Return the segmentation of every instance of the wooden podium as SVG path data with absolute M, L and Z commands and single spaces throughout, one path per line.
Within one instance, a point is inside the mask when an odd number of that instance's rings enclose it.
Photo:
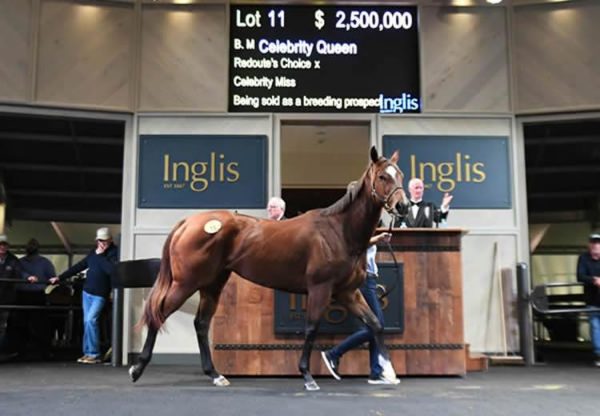
M 462 229 L 394 229 L 391 244 L 396 259 L 403 267 L 403 290 L 393 290 L 388 297 L 403 296 L 403 299 L 389 299 L 403 303 L 404 329 L 402 333 L 386 334 L 385 338 L 396 372 L 400 375 L 464 375 L 466 371 L 466 351 L 464 339 L 462 293 L 461 243 Z M 215 315 L 211 331 L 211 339 L 215 365 L 224 375 L 299 375 L 297 368 L 303 342 L 302 335 L 275 335 L 274 291 L 253 284 L 234 275 L 227 284 L 222 294 L 220 305 Z M 368 350 L 358 349 L 349 352 L 341 359 L 340 368 L 342 375 L 369 375 Z M 322 363 L 318 347 L 327 348 L 342 341 L 348 335 L 319 335 L 316 342 L 317 346 L 313 352 L 310 369 L 313 375 L 329 375 L 328 371 Z M 383 245 L 378 249 L 377 261 L 381 266 L 393 262 L 392 255 Z

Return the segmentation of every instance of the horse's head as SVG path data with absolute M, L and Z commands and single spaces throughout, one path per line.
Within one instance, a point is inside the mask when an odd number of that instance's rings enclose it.
M 409 203 L 403 187 L 404 174 L 397 166 L 399 155 L 398 151 L 394 152 L 390 159 L 379 156 L 374 145 L 371 149 L 371 159 L 372 163 L 370 171 L 371 191 L 372 195 L 378 202 L 382 203 L 387 212 L 393 213 L 397 204 L 401 203 L 405 205 Z

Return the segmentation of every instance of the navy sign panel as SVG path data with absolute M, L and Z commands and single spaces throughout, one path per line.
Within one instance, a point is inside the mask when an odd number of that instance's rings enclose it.
M 408 189 L 408 181 L 415 177 L 423 180 L 426 192 L 424 198 L 439 205 L 445 192 L 453 194 L 452 208 L 473 209 L 508 209 L 512 207 L 510 166 L 508 136 L 441 136 L 419 135 L 383 135 L 384 154 L 389 155 L 395 150 L 400 150 L 400 159 L 398 164 L 404 173 L 406 180 L 405 185 Z
M 404 329 L 404 310 L 403 265 L 399 263 L 398 276 L 393 263 L 378 263 L 379 275 L 377 280 L 378 291 L 394 289 L 389 295 L 383 299 L 382 304 L 385 325 L 384 332 L 389 333 L 402 333 Z M 276 290 L 274 303 L 275 329 L 275 334 L 289 334 L 304 335 L 305 327 L 306 295 L 294 294 Z M 344 307 L 334 302 L 329 305 L 320 321 L 318 334 L 350 334 L 364 325 Z
M 140 135 L 139 165 L 138 208 L 231 208 L 262 209 L 266 206 L 268 173 L 267 150 L 267 136 L 261 135 Z

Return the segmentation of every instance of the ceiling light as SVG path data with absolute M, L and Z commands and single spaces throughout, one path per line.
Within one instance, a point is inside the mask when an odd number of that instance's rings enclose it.
M 498 4 L 502 2 L 502 0 L 485 0 L 488 2 L 486 3 L 494 4 Z

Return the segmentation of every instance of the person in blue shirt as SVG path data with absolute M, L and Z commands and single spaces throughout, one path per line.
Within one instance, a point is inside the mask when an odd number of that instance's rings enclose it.
M 83 356 L 76 361 L 86 364 L 100 363 L 100 333 L 99 320 L 103 308 L 110 295 L 111 287 L 111 277 L 119 259 L 119 254 L 117 246 L 113 244 L 112 236 L 108 228 L 104 227 L 97 230 L 96 237 L 96 248 L 89 253 L 85 258 L 58 276 L 50 279 L 50 283 L 54 284 L 87 269 L 86 278 L 83 288 L 82 302 L 84 326 L 83 349 Z
M 600 308 L 600 233 L 594 233 L 589 236 L 589 241 L 588 250 L 580 255 L 578 259 L 577 270 L 577 280 L 584 284 L 584 294 L 586 303 L 589 307 Z M 595 356 L 595 365 L 600 368 L 600 313 L 594 312 L 588 315 L 589 319 L 591 340 Z
M 322 351 L 321 356 L 327 368 L 334 378 L 340 381 L 339 368 L 339 361 L 343 354 L 352 349 L 366 342 L 369 342 L 370 372 L 368 380 L 368 384 L 386 384 L 395 385 L 401 382 L 396 376 L 391 365 L 388 361 L 381 362 L 381 355 L 374 339 L 374 335 L 371 329 L 365 326 L 352 334 L 338 345 L 327 351 Z M 376 293 L 378 273 L 376 261 L 377 243 L 381 241 L 390 241 L 391 234 L 384 232 L 374 236 L 369 240 L 370 245 L 367 251 L 367 276 L 360 290 L 369 306 L 379 320 L 383 328 L 384 325 L 383 312 Z

